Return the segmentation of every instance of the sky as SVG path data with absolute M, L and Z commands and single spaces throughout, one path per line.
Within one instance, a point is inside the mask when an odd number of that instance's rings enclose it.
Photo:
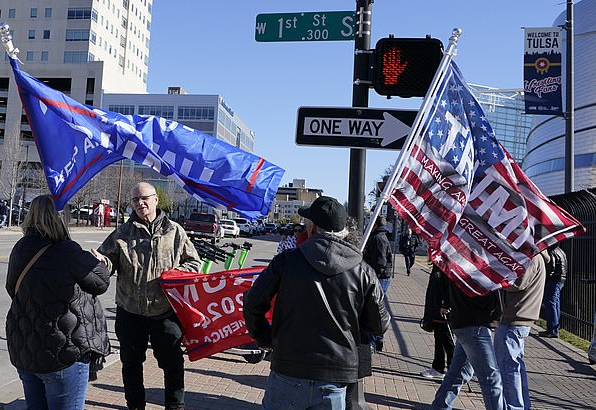
M 235 112 L 256 134 L 254 153 L 287 170 L 281 184 L 286 184 L 296 178 L 305 179 L 307 187 L 323 189 L 323 193 L 344 202 L 348 199 L 350 148 L 295 145 L 297 111 L 299 107 L 352 107 L 354 41 L 258 42 L 254 39 L 257 14 L 275 13 L 355 11 L 356 1 L 340 0 L 178 0 L 172 1 L 154 0 L 152 18 L 148 83 L 148 93 L 166 93 L 169 86 L 180 86 L 190 94 L 219 94 Z M 446 48 L 453 28 L 461 28 L 463 33 L 459 40 L 455 59 L 467 82 L 501 88 L 523 88 L 523 27 L 549 27 L 566 6 L 564 0 L 421 0 L 415 1 L 393 0 L 376 0 L 372 5 L 371 48 L 380 39 L 392 34 L 396 37 L 422 37 L 429 35 L 442 41 Z M 387 169 L 395 163 L 399 152 L 394 150 L 370 150 L 366 151 L 365 203 L 369 202 L 368 194 Z M 422 98 L 388 98 L 377 95 L 371 88 L 368 107 L 386 109 L 419 109 Z

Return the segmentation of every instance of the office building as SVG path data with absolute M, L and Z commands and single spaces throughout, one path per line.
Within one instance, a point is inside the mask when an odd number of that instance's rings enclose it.
M 596 187 L 596 0 L 584 0 L 574 4 L 574 75 L 574 112 L 575 116 L 574 137 L 574 185 L 572 191 Z M 563 116 L 535 116 L 527 142 L 527 153 L 523 163 L 523 169 L 532 180 L 547 195 L 563 194 L 565 189 L 565 121 Z M 566 31 L 562 30 L 563 40 L 563 103 L 565 103 L 566 49 Z M 553 26 L 565 25 L 566 13 L 562 12 L 554 21 Z
M 496 136 L 499 141 L 516 161 L 521 164 L 525 154 L 526 146 L 526 139 L 531 127 L 532 119 L 532 115 L 525 115 L 522 89 L 498 89 L 480 85 L 468 84 L 476 97 L 481 104 L 488 120 L 491 125 Z
M 141 115 L 153 115 L 176 121 L 189 127 L 206 133 L 250 153 L 253 151 L 255 134 L 242 120 L 220 95 L 208 95 L 186 94 L 181 87 L 169 87 L 167 94 L 126 94 L 106 93 L 103 98 L 102 107 L 110 111 L 118 112 L 124 115 L 136 114 Z
M 20 51 L 19 58 L 25 63 L 24 70 L 56 89 L 83 103 L 100 106 L 103 92 L 146 93 L 152 6 L 150 0 L 68 0 L 38 1 L 4 0 L 0 5 L 0 20 L 9 25 L 14 44 Z M 0 196 L 5 198 L 15 194 L 15 180 L 22 179 L 24 170 L 40 169 L 39 159 L 26 118 L 22 109 L 16 86 L 12 78 L 10 64 L 0 64 L 0 158 L 2 165 L 0 172 Z M 4 53 L 4 59 L 8 62 L 8 56 Z

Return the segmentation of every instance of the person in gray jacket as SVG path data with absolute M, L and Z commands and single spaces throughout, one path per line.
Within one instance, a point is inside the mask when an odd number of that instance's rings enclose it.
M 526 272 L 521 276 L 509 287 L 505 288 L 500 291 L 503 313 L 502 320 L 495 334 L 494 341 L 495 352 L 503 383 L 503 392 L 507 410 L 530 410 L 530 400 L 524 355 L 525 338 L 530 334 L 531 325 L 539 316 L 544 290 L 546 272 L 545 259 L 549 255 L 544 252 L 533 257 L 530 265 Z
M 134 213 L 129 220 L 110 234 L 95 253 L 105 261 L 111 271 L 118 273 L 116 295 L 117 307 L 115 329 L 120 345 L 120 355 L 122 363 L 122 374 L 126 401 L 129 409 L 145 409 L 145 391 L 143 383 L 143 367 L 149 340 L 158 365 L 164 372 L 165 409 L 184 409 L 184 359 L 181 347 L 182 331 L 178 320 L 159 284 L 159 277 L 164 270 L 175 269 L 192 272 L 200 272 L 202 263 L 193 244 L 180 225 L 170 220 L 158 207 L 158 198 L 155 188 L 146 182 L 141 182 L 132 189 L 132 201 Z
M 347 234 L 345 208 L 335 199 L 323 196 L 316 199 L 309 208 L 300 208 L 299 214 L 305 218 L 309 237 L 300 247 L 277 254 L 268 266 L 258 277 L 251 288 L 245 293 L 243 312 L 249 334 L 261 348 L 271 349 L 271 372 L 268 379 L 262 404 L 265 409 L 282 409 L 286 410 L 311 408 L 330 409 L 344 409 L 346 404 L 346 385 L 357 382 L 359 375 L 359 362 L 358 347 L 365 332 L 375 335 L 382 335 L 388 327 L 389 317 L 384 305 L 383 292 L 373 269 L 364 262 L 358 248 L 343 240 Z M 265 317 L 275 297 L 272 324 Z

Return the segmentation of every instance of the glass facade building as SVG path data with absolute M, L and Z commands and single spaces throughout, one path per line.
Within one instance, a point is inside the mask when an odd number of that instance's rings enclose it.
M 497 138 L 517 163 L 521 164 L 526 152 L 526 139 L 531 128 L 532 120 L 533 115 L 525 115 L 522 90 L 510 89 L 496 89 L 480 85 L 468 84 L 482 106 Z

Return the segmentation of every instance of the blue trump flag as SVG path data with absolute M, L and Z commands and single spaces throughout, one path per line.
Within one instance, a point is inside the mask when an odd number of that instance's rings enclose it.
M 232 210 L 249 219 L 254 219 L 268 213 L 284 172 L 282 168 L 204 133 L 170 120 L 153 116 L 123 115 L 83 104 L 47 86 L 28 74 L 20 70 L 17 60 L 11 58 L 11 64 L 21 99 L 29 121 L 45 174 L 48 186 L 58 209 L 62 209 L 70 198 L 103 168 L 117 161 L 127 158 L 152 168 L 180 185 L 195 198 L 219 209 Z

